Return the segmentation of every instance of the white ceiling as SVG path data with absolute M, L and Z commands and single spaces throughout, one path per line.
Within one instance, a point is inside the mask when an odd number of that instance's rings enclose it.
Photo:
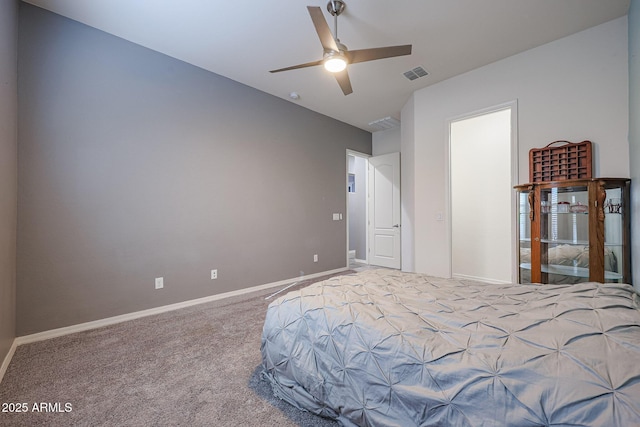
M 367 123 L 389 116 L 400 119 L 400 110 L 414 91 L 451 77 L 627 14 L 630 0 L 345 0 L 347 10 L 338 18 L 338 36 L 350 50 L 405 44 L 413 44 L 412 55 L 350 65 L 349 70 L 354 93 L 344 96 L 334 78 L 320 66 L 272 74 L 269 70 L 322 59 L 322 49 L 307 10 L 306 5 L 320 6 L 333 30 L 333 18 L 326 11 L 326 0 L 280 0 L 273 2 L 261 0 L 26 0 L 30 3 L 271 94 L 368 131 L 374 130 Z M 425 68 L 430 75 L 413 81 L 406 79 L 402 73 L 418 66 Z M 292 101 L 288 95 L 295 90 L 300 96 L 300 100 Z

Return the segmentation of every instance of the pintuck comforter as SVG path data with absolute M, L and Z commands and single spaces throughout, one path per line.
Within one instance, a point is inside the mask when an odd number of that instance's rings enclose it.
M 390 270 L 370 270 L 353 275 L 338 276 L 281 297 L 269 305 L 262 335 L 263 372 L 278 397 L 302 409 L 337 420 L 347 426 L 548 426 L 553 425 L 626 427 L 640 425 L 640 298 L 629 285 L 586 283 L 571 285 L 501 285 L 436 278 Z

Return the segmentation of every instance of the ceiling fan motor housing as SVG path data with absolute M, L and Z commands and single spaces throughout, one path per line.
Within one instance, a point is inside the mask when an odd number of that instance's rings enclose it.
M 338 48 L 337 52 L 332 49 L 325 49 L 324 52 L 324 57 L 328 56 L 326 55 L 342 54 L 346 56 L 348 51 L 348 50 L 347 46 L 342 43 L 338 40 L 336 40 L 336 44 Z

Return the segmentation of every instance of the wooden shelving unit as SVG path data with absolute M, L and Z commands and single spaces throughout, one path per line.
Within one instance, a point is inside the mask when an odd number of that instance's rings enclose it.
M 571 143 L 567 141 L 554 141 L 545 147 L 533 149 L 529 151 L 530 175 L 530 182 L 549 182 L 576 179 L 588 179 L 592 177 L 592 166 L 591 141 L 584 141 L 580 143 Z M 551 146 L 562 142 L 565 145 L 557 146 Z

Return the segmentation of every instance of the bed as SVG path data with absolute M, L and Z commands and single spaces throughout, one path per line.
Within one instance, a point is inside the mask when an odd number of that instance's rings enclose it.
M 586 283 L 570 285 L 495 285 L 463 280 L 442 279 L 385 269 L 335 277 L 289 293 L 272 302 L 267 309 L 262 338 L 263 376 L 269 381 L 276 396 L 301 409 L 336 420 L 346 426 L 534 426 L 565 425 L 626 427 L 640 424 L 640 297 L 630 285 Z

